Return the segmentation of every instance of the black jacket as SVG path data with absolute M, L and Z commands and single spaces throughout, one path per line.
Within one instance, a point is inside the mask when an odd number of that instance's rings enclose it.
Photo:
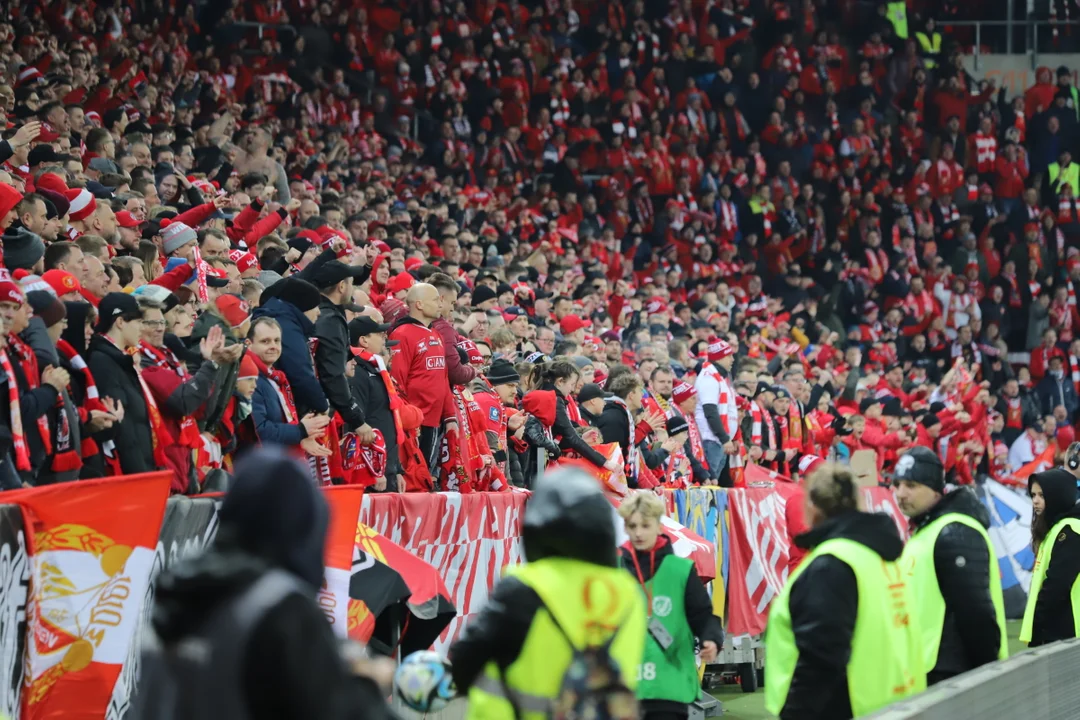
M 559 446 L 562 451 L 573 451 L 582 457 L 598 467 L 602 467 L 606 461 L 604 457 L 585 442 L 578 433 L 568 414 L 566 400 L 558 390 L 550 383 L 545 383 L 542 389 L 554 391 L 556 399 L 556 411 L 555 422 L 552 428 L 553 434 L 558 440 Z
M 125 419 L 114 426 L 115 450 L 119 457 L 122 473 L 127 474 L 146 472 L 156 469 L 154 457 L 152 430 L 145 400 L 140 382 L 135 370 L 133 357 L 123 352 L 109 340 L 100 335 L 95 335 L 90 342 L 87 361 L 101 397 L 109 397 L 123 404 Z
M 709 641 L 716 643 L 718 649 L 722 648 L 724 641 L 724 633 L 720 620 L 713 613 L 712 601 L 703 583 L 697 573 L 696 568 L 692 566 L 686 585 L 684 595 L 684 603 L 686 618 L 694 635 L 702 642 Z M 647 582 L 652 578 L 655 569 L 660 567 L 665 558 L 675 555 L 673 549 L 666 536 L 660 535 L 660 547 L 653 551 L 636 551 L 628 544 L 620 547 L 620 559 L 622 564 L 636 580 Z M 662 700 L 652 700 L 642 702 L 644 711 L 659 713 L 674 713 L 685 712 L 687 704 Z M 631 553 L 636 554 L 637 561 L 636 568 L 631 558 Z M 641 568 L 641 578 L 637 573 L 637 566 Z
M 390 406 L 390 398 L 378 368 L 373 364 L 357 357 L 355 374 L 349 381 L 353 398 L 359 407 L 365 420 L 372 428 L 380 430 L 384 437 L 387 453 L 387 466 L 386 473 L 388 490 L 392 490 L 393 478 L 390 476 L 402 473 L 398 452 L 396 424 Z
M 234 392 L 239 371 L 240 359 L 235 362 L 219 364 L 213 378 L 214 391 L 204 406 L 203 412 L 199 419 L 199 430 L 214 432 L 224 413 Z M 187 348 L 196 352 L 184 359 L 187 363 L 190 374 L 197 375 L 203 361 L 198 351 L 201 342 L 215 325 L 221 328 L 227 347 L 243 342 L 245 338 L 237 338 L 227 323 L 212 312 L 207 311 L 200 316 L 193 327 L 192 333 L 186 340 Z
M 1053 550 L 1043 583 L 1036 600 L 1032 626 L 1032 635 L 1029 646 L 1033 647 L 1076 637 L 1074 611 L 1070 595 L 1073 587 L 1080 575 L 1080 535 L 1066 527 L 1054 537 L 1046 537 L 1043 542 L 1054 543 Z M 1064 517 L 1080 518 L 1080 505 L 1075 505 L 1062 516 L 1051 520 L 1050 527 Z
M 846 667 L 850 658 L 858 605 L 858 590 L 854 573 L 846 563 L 830 555 L 822 555 L 809 562 L 792 585 L 789 599 L 792 627 L 798 652 L 798 658 L 785 702 L 779 716 L 783 720 L 842 720 L 852 718 Z M 794 539 L 796 546 L 809 550 L 830 539 L 843 538 L 865 545 L 887 561 L 894 561 L 900 557 L 903 545 L 892 520 L 885 515 L 850 512 L 829 520 Z
M 315 326 L 315 335 L 318 340 L 315 352 L 315 364 L 318 377 L 331 408 L 340 414 L 344 422 L 351 430 L 364 424 L 365 420 L 362 410 L 353 397 L 345 373 L 346 364 L 351 359 L 350 340 L 345 314 L 343 309 L 325 297 L 320 302 L 320 314 Z
M 946 606 L 946 610 L 937 664 L 928 674 L 931 684 L 997 660 L 1001 639 L 990 591 L 990 572 L 998 573 L 996 556 L 980 534 L 966 525 L 954 521 L 946 525 L 937 537 L 934 547 L 934 564 L 940 590 Z M 911 519 L 914 534 L 946 514 L 956 513 L 975 518 L 985 529 L 990 527 L 989 512 L 969 488 L 961 488 L 947 494 L 930 511 Z
M 316 376 L 307 338 L 315 337 L 315 325 L 296 306 L 277 297 L 273 297 L 253 312 L 254 318 L 265 316 L 277 320 L 282 330 L 282 352 L 276 366 L 285 373 L 293 392 L 298 414 L 302 417 L 309 412 L 322 413 L 327 412 L 328 406 L 323 389 Z

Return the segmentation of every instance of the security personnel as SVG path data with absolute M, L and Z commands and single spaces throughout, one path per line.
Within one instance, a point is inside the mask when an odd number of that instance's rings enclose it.
M 1080 636 L 1080 508 L 1077 504 L 1078 495 L 1075 478 L 1067 471 L 1057 468 L 1030 476 L 1028 490 L 1035 514 L 1032 523 L 1033 546 L 1038 549 L 1019 639 L 1033 647 Z
M 665 512 L 664 502 L 654 492 L 643 491 L 630 494 L 619 507 L 629 539 L 621 548 L 622 564 L 639 584 L 646 599 L 649 621 L 644 657 L 638 676 L 637 696 L 642 702 L 643 720 L 671 720 L 688 717 L 690 704 L 699 698 L 700 686 L 694 650 L 695 635 L 701 640 L 701 659 L 706 663 L 714 661 L 723 642 L 723 629 L 712 611 L 712 602 L 690 559 L 677 557 L 668 538 L 661 531 L 661 521 Z
M 1061 187 L 1066 183 L 1073 189 L 1074 193 L 1080 190 L 1080 166 L 1072 162 L 1071 152 L 1066 149 L 1060 152 L 1058 161 L 1047 166 L 1047 180 L 1049 193 L 1043 193 L 1049 205 L 1056 203 L 1057 197 L 1061 192 Z
M 902 512 L 909 518 L 913 534 L 906 545 L 901 559 L 918 618 L 928 684 L 933 684 L 988 663 L 1007 657 L 1007 640 L 1000 574 L 987 532 L 990 523 L 989 512 L 967 487 L 945 492 L 945 468 L 935 452 L 917 445 L 898 459 L 895 472 L 896 499 Z
M 936 21 L 930 17 L 926 22 L 923 30 L 915 33 L 915 38 L 919 45 L 920 53 L 927 71 L 936 68 L 941 58 L 942 46 L 942 34 L 936 30 Z
M 897 38 L 905 41 L 908 37 L 907 4 L 905 0 L 890 0 L 886 6 L 886 15 L 893 26 L 894 32 Z
M 539 478 L 525 513 L 523 535 L 526 564 L 512 568 L 496 587 L 485 609 L 471 622 L 449 652 L 458 693 L 468 693 L 468 717 L 478 720 L 541 720 L 550 716 L 566 682 L 573 680 L 566 672 L 577 655 L 606 646 L 609 658 L 619 670 L 615 681 L 631 693 L 635 690 L 646 637 L 645 602 L 635 580 L 617 564 L 614 516 L 597 480 L 579 468 L 566 468 Z
M 898 561 L 904 546 L 890 518 L 860 511 L 856 481 L 850 469 L 827 464 L 812 473 L 806 482 L 808 531 L 794 538 L 797 545 L 810 551 L 771 606 L 766 637 L 765 698 L 767 710 L 783 720 L 842 720 L 865 715 L 926 689 L 926 678 L 919 646 L 918 619 Z

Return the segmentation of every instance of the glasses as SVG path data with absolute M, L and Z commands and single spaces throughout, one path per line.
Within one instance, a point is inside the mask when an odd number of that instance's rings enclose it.
M 142 324 L 147 327 L 154 328 L 165 327 L 167 323 L 165 320 L 141 320 Z

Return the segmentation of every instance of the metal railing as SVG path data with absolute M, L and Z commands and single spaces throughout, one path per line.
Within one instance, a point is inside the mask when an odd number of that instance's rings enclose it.
M 866 720 L 1017 720 L 1075 720 L 1080 714 L 1080 639 L 1073 639 L 1033 649 L 938 684 L 923 693 L 866 717 Z
M 979 68 L 979 61 L 985 47 L 989 46 L 991 54 L 1025 54 L 1029 56 L 1032 70 L 1039 66 L 1038 55 L 1055 54 L 1064 54 L 1080 52 L 1080 21 L 1057 21 L 1045 19 L 1031 19 L 1023 21 L 1004 20 L 962 21 L 942 23 L 939 29 L 965 30 L 971 27 L 974 31 L 972 52 L 976 68 Z M 961 40 L 961 44 L 968 44 Z

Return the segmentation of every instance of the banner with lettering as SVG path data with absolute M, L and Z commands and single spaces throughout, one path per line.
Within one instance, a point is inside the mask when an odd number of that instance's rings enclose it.
M 106 717 L 120 673 L 138 649 L 133 640 L 140 622 L 143 604 L 149 590 L 150 575 L 169 492 L 170 473 L 159 472 L 117 478 L 65 484 L 6 493 L 4 500 L 17 502 L 22 510 L 30 561 L 30 579 L 26 612 L 28 631 L 20 719 L 39 720 L 57 718 L 95 720 Z

